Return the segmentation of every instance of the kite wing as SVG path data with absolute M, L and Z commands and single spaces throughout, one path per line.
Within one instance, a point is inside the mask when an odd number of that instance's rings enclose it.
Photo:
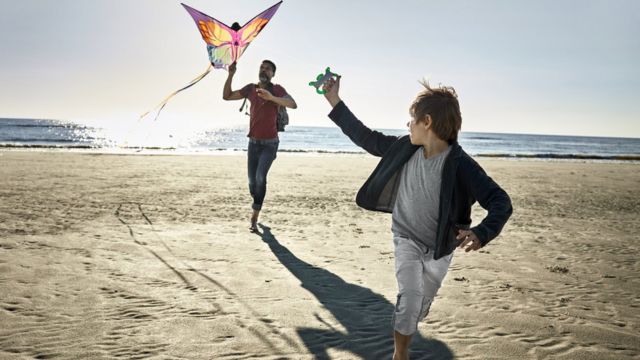
M 252 40 L 254 40 L 274 15 L 283 1 L 281 1 L 256 16 L 236 31 L 225 24 L 203 13 L 184 4 L 181 4 L 193 18 L 203 38 L 206 43 L 211 65 L 200 75 L 183 88 L 172 93 L 156 106 L 157 112 L 155 118 L 156 120 L 160 113 L 170 99 L 178 93 L 194 85 L 201 80 L 214 68 L 222 68 L 226 69 L 242 55 Z M 140 119 L 144 118 L 150 111 L 141 115 Z
M 228 68 L 228 66 L 239 59 L 250 43 L 255 38 L 271 19 L 278 9 L 282 2 L 280 1 L 255 17 L 236 31 L 225 24 L 203 13 L 184 4 L 181 4 L 193 18 L 203 39 L 206 43 L 210 61 L 215 68 Z

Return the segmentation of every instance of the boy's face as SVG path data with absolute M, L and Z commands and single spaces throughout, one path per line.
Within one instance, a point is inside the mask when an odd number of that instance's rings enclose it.
M 430 119 L 428 115 L 424 119 L 418 120 L 414 117 L 412 117 L 412 120 L 407 123 L 409 130 L 410 140 L 413 145 L 425 145 L 427 137 L 427 134 L 430 128 Z

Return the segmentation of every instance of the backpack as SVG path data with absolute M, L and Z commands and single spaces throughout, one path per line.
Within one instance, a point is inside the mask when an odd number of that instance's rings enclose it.
M 277 111 L 276 124 L 278 132 L 284 132 L 286 127 L 289 123 L 289 117 L 285 106 L 278 106 Z M 243 102 L 239 110 L 241 112 L 246 108 L 246 104 L 247 98 L 244 98 Z M 270 84 L 268 90 L 273 94 L 273 84 Z M 245 112 L 246 115 L 251 115 L 247 112 Z
M 279 132 L 284 132 L 285 130 L 285 126 L 289 124 L 289 117 L 285 106 L 278 106 L 277 119 L 276 118 L 277 130 Z

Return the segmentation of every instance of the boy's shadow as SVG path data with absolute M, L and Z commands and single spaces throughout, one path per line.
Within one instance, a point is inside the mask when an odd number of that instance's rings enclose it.
M 267 226 L 259 223 L 262 233 L 258 233 L 280 262 L 295 276 L 300 280 L 301 286 L 313 294 L 341 325 L 342 329 L 336 329 L 318 314 L 314 314 L 317 320 L 323 323 L 330 330 L 307 327 L 298 328 L 297 332 L 310 352 L 318 359 L 329 359 L 327 350 L 331 348 L 345 350 L 364 359 L 391 359 L 393 354 L 393 332 L 391 317 L 395 307 L 381 295 L 359 285 L 348 283 L 338 276 L 324 269 L 309 264 L 298 258 L 278 241 Z M 411 359 L 454 359 L 453 352 L 441 341 L 426 338 L 416 332 L 411 343 Z

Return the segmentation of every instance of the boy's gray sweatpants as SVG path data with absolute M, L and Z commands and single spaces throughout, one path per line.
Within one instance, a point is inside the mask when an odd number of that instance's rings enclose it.
M 404 237 L 394 236 L 395 269 L 398 286 L 398 296 L 393 318 L 394 329 L 402 335 L 413 335 L 417 330 L 418 322 L 425 318 L 428 313 L 432 302 L 448 270 L 453 254 L 442 257 L 438 260 L 434 260 L 432 251 L 412 240 Z

